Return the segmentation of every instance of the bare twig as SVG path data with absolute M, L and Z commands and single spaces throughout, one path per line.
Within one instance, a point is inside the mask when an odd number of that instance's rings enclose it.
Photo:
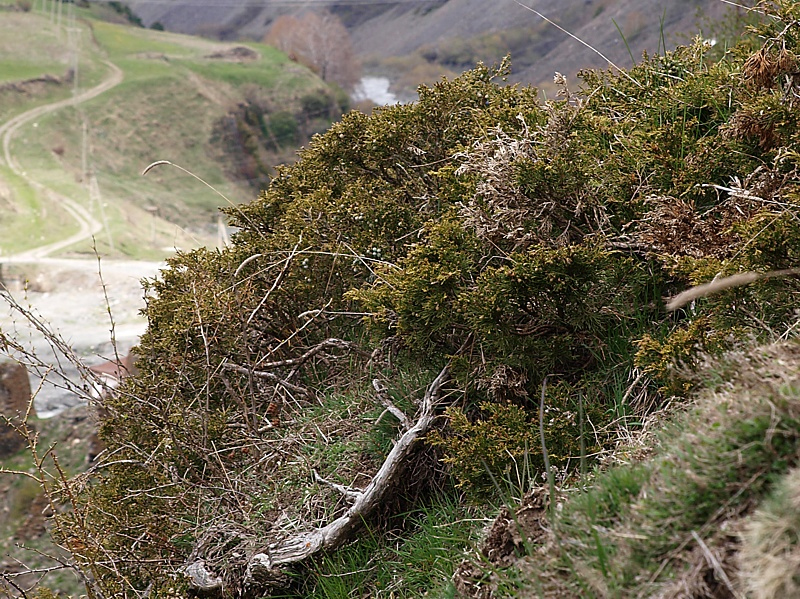
M 726 586 L 728 590 L 735 599 L 744 599 L 744 596 L 736 590 L 721 564 L 717 558 L 701 538 L 695 531 L 691 531 L 691 535 L 697 543 L 703 553 L 706 560 L 713 570 L 717 578 Z
M 239 265 L 234 273 L 234 279 L 238 278 L 239 274 L 244 267 L 251 262 L 263 256 L 260 252 L 252 255 L 247 258 Z
M 287 375 L 289 379 L 297 373 L 297 367 L 301 366 L 315 356 L 330 348 L 337 348 L 352 351 L 366 358 L 370 358 L 372 354 L 357 347 L 354 343 L 334 338 L 324 340 L 308 350 L 302 355 L 295 358 L 290 358 L 282 360 L 257 364 L 258 370 L 231 363 L 222 363 L 222 369 L 253 376 L 270 381 L 287 389 L 307 397 L 313 395 L 308 389 L 292 383 L 269 370 L 290 367 L 295 369 Z
M 673 297 L 667 303 L 665 308 L 669 311 L 674 311 L 697 299 L 725 290 L 749 284 L 762 279 L 800 275 L 800 268 L 787 269 L 761 273 L 750 271 L 714 280 L 709 283 L 703 284 L 689 289 Z
M 642 87 L 640 83 L 633 78 L 624 70 L 619 67 L 600 51 L 570 32 L 548 18 L 538 11 L 516 0 L 514 2 L 521 7 L 532 12 L 548 23 L 578 42 L 594 52 L 603 59 L 611 66 L 618 70 L 625 77 L 639 87 Z
M 378 399 L 388 412 L 395 416 L 400 422 L 406 431 L 409 427 L 408 417 L 398 408 L 393 403 L 390 399 L 388 393 L 388 389 L 377 379 L 373 379 L 372 384 L 376 391 Z
M 371 358 L 371 353 L 363 350 L 354 344 L 350 342 L 334 338 L 328 338 L 307 351 L 302 355 L 296 358 L 292 358 L 278 361 L 263 363 L 256 363 L 259 368 L 265 370 L 289 366 L 296 366 L 301 365 L 324 350 L 330 348 L 335 348 L 349 350 L 367 358 Z
M 756 12 L 763 15 L 767 13 L 759 9 L 755 6 L 748 6 L 728 0 L 720 0 L 720 2 L 732 6 L 746 10 L 748 12 Z
M 309 319 L 298 328 L 269 351 L 268 355 L 270 356 L 275 354 L 283 347 L 288 344 L 307 327 L 311 325 L 320 314 L 324 313 L 325 309 L 332 303 L 333 299 L 331 297 L 323 308 L 315 311 L 306 311 L 309 312 L 314 312 Z
M 358 499 L 363 493 L 363 492 L 328 480 L 324 478 L 315 470 L 312 470 L 315 481 L 330 487 L 349 498 L 353 500 Z
M 243 219 L 249 223 L 254 231 L 259 232 L 261 231 L 242 210 L 238 205 L 233 202 L 226 196 L 216 188 L 194 173 L 183 167 L 166 160 L 158 160 L 148 165 L 141 174 L 142 176 L 146 176 L 150 171 L 159 166 L 166 165 L 171 166 L 191 176 L 202 183 L 221 197 L 241 215 Z
M 257 371 L 232 363 L 224 363 L 222 366 L 223 369 L 243 374 L 250 375 L 267 380 L 282 386 L 304 396 L 309 397 L 313 394 L 307 389 L 291 383 L 268 371 Z
M 284 266 L 279 274 L 256 308 L 252 312 L 246 322 L 248 326 L 258 312 L 266 302 L 274 290 L 280 286 L 286 275 L 292 263 L 293 259 L 297 254 L 297 249 L 302 242 L 302 235 L 293 248 L 291 253 L 285 260 Z
M 24 365 L 33 369 L 39 377 L 43 379 L 51 373 L 57 380 L 50 379 L 49 383 L 58 388 L 70 391 L 88 402 L 92 401 L 93 397 L 83 388 L 72 381 L 65 373 L 65 369 L 62 364 L 62 357 L 78 370 L 81 381 L 97 385 L 101 384 L 101 379 L 82 362 L 70 344 L 34 311 L 23 306 L 9 293 L 0 290 L 0 299 L 6 302 L 11 309 L 22 317 L 51 347 L 56 364 L 50 364 L 41 359 L 33 350 L 27 350 L 7 336 L 0 333 L 0 348 L 9 355 L 16 354 L 24 361 Z

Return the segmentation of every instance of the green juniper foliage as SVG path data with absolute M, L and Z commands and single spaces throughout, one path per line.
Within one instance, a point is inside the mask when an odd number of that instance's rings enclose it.
M 701 40 L 661 56 L 647 56 L 629 71 L 583 72 L 576 92 L 562 78 L 560 98 L 542 104 L 533 89 L 503 85 L 507 64 L 493 70 L 481 65 L 457 78 L 420 89 L 418 103 L 377 109 L 370 116 L 354 111 L 313 140 L 295 165 L 283 167 L 256 202 L 225 210 L 238 232 L 230 249 L 179 254 L 147 289 L 148 329 L 137 352 L 139 372 L 107 404 L 102 433 L 110 461 L 80 490 L 66 543 L 93 572 L 100 586 L 130 597 L 149 588 L 152 596 L 168 596 L 185 561 L 199 557 L 224 578 L 228 592 L 260 592 L 240 587 L 248 554 L 297 527 L 323 525 L 346 509 L 346 501 L 312 476 L 315 470 L 341 485 L 363 485 L 381 462 L 387 443 L 375 443 L 375 422 L 383 409 L 375 400 L 371 380 L 379 377 L 411 417 L 425 386 L 449 360 L 453 377 L 447 417 L 429 441 L 445 452 L 443 464 L 433 469 L 418 457 L 418 488 L 403 491 L 411 499 L 434 482 L 436 470 L 448 466 L 467 495 L 479 496 L 489 489 L 487 467 L 501 475 L 518 457 L 538 450 L 538 396 L 544 377 L 551 375 L 545 438 L 558 465 L 578 465 L 581 448 L 577 396 L 587 397 L 585 451 L 593 453 L 613 445 L 620 416 L 658 406 L 665 395 L 685 395 L 692 385 L 675 362 L 688 368 L 705 352 L 721 352 L 741 341 L 786 333 L 798 295 L 796 279 L 776 278 L 702 299 L 674 314 L 665 314 L 661 299 L 689 286 L 741 271 L 797 267 L 800 238 L 797 228 L 797 101 L 796 62 L 797 6 L 778 3 L 777 20 L 768 21 L 760 38 L 749 38 L 716 61 Z M 357 465 L 344 477 L 342 462 Z

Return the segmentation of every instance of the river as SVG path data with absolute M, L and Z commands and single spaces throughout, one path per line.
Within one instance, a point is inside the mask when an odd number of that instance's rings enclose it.
M 399 101 L 395 94 L 390 91 L 390 80 L 385 77 L 363 77 L 353 92 L 352 99 L 358 101 L 370 100 L 377 105 L 390 105 L 398 103 Z

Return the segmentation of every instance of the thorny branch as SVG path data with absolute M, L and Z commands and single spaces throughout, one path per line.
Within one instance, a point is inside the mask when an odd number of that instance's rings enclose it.
M 255 371 L 239 365 L 230 363 L 226 363 L 222 365 L 223 369 L 248 375 L 252 374 L 254 377 L 265 379 L 282 386 L 288 389 L 304 396 L 310 396 L 311 394 L 309 390 L 289 382 L 270 372 L 266 371 Z
M 260 369 L 265 370 L 289 366 L 296 366 L 301 365 L 324 350 L 330 348 L 335 348 L 352 351 L 367 358 L 371 358 L 371 353 L 361 349 L 353 343 L 335 338 L 330 338 L 321 342 L 298 357 L 278 361 L 256 364 Z
M 335 348 L 354 352 L 368 359 L 372 357 L 371 353 L 363 350 L 353 343 L 339 339 L 329 338 L 314 346 L 299 357 L 257 364 L 260 370 L 256 370 L 232 363 L 226 363 L 222 365 L 223 369 L 264 379 L 281 386 L 291 391 L 307 397 L 311 395 L 310 391 L 283 378 L 270 371 L 276 369 L 290 367 L 294 369 L 289 375 L 290 377 L 297 372 L 297 367 L 301 366 L 327 349 Z

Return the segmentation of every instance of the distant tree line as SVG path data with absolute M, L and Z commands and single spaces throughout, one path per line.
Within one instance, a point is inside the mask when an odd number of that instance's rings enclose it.
M 144 27 L 144 24 L 139 16 L 135 14 L 130 7 L 120 2 L 113 1 L 108 3 L 110 8 L 127 19 L 131 23 L 140 27 Z

